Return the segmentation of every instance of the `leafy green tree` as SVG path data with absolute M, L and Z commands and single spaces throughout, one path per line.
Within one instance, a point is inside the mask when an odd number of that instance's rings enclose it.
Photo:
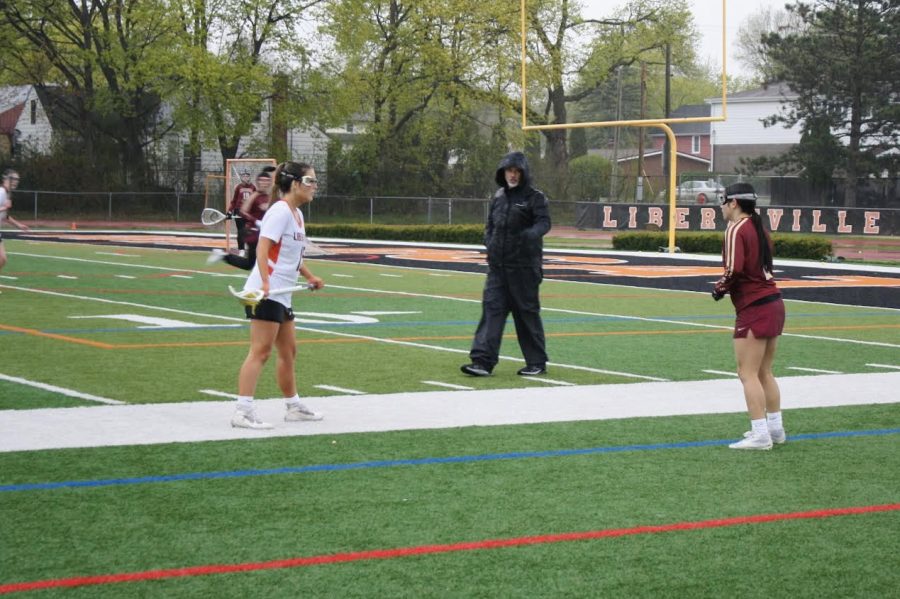
M 768 34 L 778 32 L 783 35 L 790 31 L 799 31 L 803 23 L 798 19 L 797 14 L 783 9 L 763 6 L 748 16 L 740 25 L 734 41 L 737 50 L 735 56 L 738 62 L 751 72 L 755 84 L 759 85 L 775 79 L 775 67 L 763 41 Z
M 900 4 L 895 0 L 819 0 L 814 4 L 798 3 L 785 7 L 803 23 L 799 31 L 775 32 L 764 36 L 762 41 L 774 66 L 774 75 L 788 83 L 798 96 L 779 113 L 767 119 L 767 124 L 799 125 L 808 140 L 822 140 L 821 128 L 827 125 L 833 138 L 839 142 L 831 146 L 838 152 L 834 163 L 847 179 L 845 205 L 856 206 L 856 187 L 860 178 L 887 170 L 897 171 L 896 149 L 900 143 L 900 34 Z M 818 153 L 795 153 L 794 158 L 802 157 L 807 168 L 818 168 Z
M 7 48 L 6 56 L 25 69 L 29 60 L 36 59 L 37 69 L 29 73 L 36 86 L 61 88 L 67 96 L 56 105 L 57 114 L 67 117 L 69 127 L 81 136 L 86 156 L 95 156 L 100 135 L 115 141 L 119 149 L 123 179 L 137 187 L 144 187 L 149 179 L 144 151 L 148 137 L 167 128 L 159 120 L 159 110 L 166 72 L 164 66 L 171 61 L 168 54 L 170 29 L 165 5 L 155 0 L 96 0 L 90 3 L 71 0 L 20 0 L 0 3 L 6 31 L 16 36 L 19 41 Z
M 356 118 L 365 118 L 365 131 L 350 149 L 359 185 L 385 193 L 447 193 L 453 171 L 470 168 L 474 145 L 469 140 L 480 135 L 493 139 L 494 125 L 508 117 L 506 109 L 496 116 L 491 109 L 491 92 L 506 93 L 496 82 L 502 76 L 510 80 L 509 71 L 498 73 L 496 59 L 507 54 L 497 50 L 508 43 L 510 26 L 501 19 L 510 16 L 493 5 L 469 0 L 404 2 L 400 0 L 340 0 L 326 4 L 324 31 L 334 40 L 335 64 L 341 63 L 339 83 L 334 92 L 338 102 L 355 107 Z
M 569 122 L 569 110 L 571 105 L 584 99 L 608 85 L 617 70 L 643 61 L 651 65 L 664 64 L 664 50 L 667 44 L 672 46 L 673 52 L 690 62 L 694 54 L 690 43 L 693 28 L 687 3 L 683 0 L 632 0 L 605 19 L 586 19 L 581 17 L 580 4 L 573 0 L 545 0 L 529 3 L 527 16 L 530 35 L 527 41 L 529 96 L 528 115 L 530 125 L 563 124 Z M 564 189 L 568 164 L 567 129 L 551 129 L 543 132 L 551 167 L 559 176 L 557 191 Z
M 596 155 L 584 155 L 570 160 L 570 177 L 566 195 L 569 199 L 595 201 L 608 195 L 612 165 L 608 159 Z
M 180 123 L 189 130 L 190 145 L 193 155 L 209 140 L 214 140 L 224 160 L 236 157 L 242 140 L 259 124 L 260 110 L 266 102 L 273 101 L 271 131 L 281 131 L 307 120 L 296 116 L 309 114 L 288 108 L 296 105 L 304 77 L 308 76 L 307 47 L 297 29 L 305 17 L 321 0 L 193 0 L 173 3 L 172 8 L 177 18 L 182 60 L 177 67 L 177 86 L 171 97 L 175 102 Z M 276 140 L 274 144 L 258 150 L 262 153 L 285 155 L 284 140 Z

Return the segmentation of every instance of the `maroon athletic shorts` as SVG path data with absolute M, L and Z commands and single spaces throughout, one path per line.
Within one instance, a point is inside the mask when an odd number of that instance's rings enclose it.
M 746 338 L 751 329 L 755 338 L 769 338 L 778 336 L 782 334 L 785 320 L 785 307 L 780 295 L 774 295 L 763 298 L 746 307 L 737 314 L 733 338 Z

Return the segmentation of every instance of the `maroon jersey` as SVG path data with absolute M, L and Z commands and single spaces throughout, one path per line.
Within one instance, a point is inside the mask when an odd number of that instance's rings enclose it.
M 763 265 L 756 228 L 750 218 L 745 218 L 735 223 L 730 223 L 726 229 L 722 255 L 725 272 L 723 276 L 716 284 L 716 291 L 729 294 L 737 312 L 761 298 L 779 293 L 772 273 L 767 271 Z M 764 233 L 771 249 L 772 243 L 768 233 Z
M 256 187 L 250 183 L 239 183 L 235 188 L 232 200 L 229 206 L 229 210 L 231 213 L 235 213 L 239 212 L 241 207 L 246 200 L 250 198 L 254 191 L 256 191 Z
M 245 242 L 250 243 L 254 243 L 258 242 L 259 232 L 259 225 L 270 203 L 270 195 L 260 192 L 258 192 L 251 197 L 251 203 L 247 210 L 240 210 L 239 214 L 246 220 L 245 231 Z

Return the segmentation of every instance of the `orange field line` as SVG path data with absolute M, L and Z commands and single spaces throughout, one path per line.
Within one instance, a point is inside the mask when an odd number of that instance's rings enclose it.
M 101 349 L 121 349 L 195 348 L 204 347 L 231 347 L 248 345 L 249 341 L 170 342 L 156 343 L 129 343 L 115 344 L 98 342 L 70 336 L 42 332 L 37 330 L 0 324 L 0 330 L 4 330 L 79 344 Z M 547 337 L 643 336 L 651 335 L 716 334 L 732 333 L 732 328 L 717 328 L 660 330 L 639 331 L 633 330 L 618 331 L 572 332 L 545 333 Z M 786 333 L 805 331 L 888 329 L 900 328 L 900 324 L 894 325 L 881 324 L 877 325 L 830 325 L 786 328 Z M 471 335 L 457 335 L 389 337 L 383 341 L 411 342 L 465 340 L 471 339 Z M 297 344 L 329 344 L 372 343 L 380 339 L 352 338 L 315 338 L 313 339 L 299 339 Z M 515 333 L 506 333 L 504 339 L 515 339 Z
M 18 327 L 8 325 L 0 324 L 0 330 L 4 330 L 12 332 L 16 332 L 35 336 L 49 338 L 89 346 L 101 349 L 116 349 L 115 345 L 103 343 L 62 335 L 42 332 L 38 330 Z

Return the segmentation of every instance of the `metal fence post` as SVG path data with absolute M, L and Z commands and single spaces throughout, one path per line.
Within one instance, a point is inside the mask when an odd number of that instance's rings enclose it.
M 451 197 L 449 200 L 448 198 L 448 225 L 452 225 L 452 211 L 453 201 Z
M 112 196 L 113 196 L 112 192 L 109 192 L 108 197 L 108 221 L 111 222 L 112 220 L 112 201 L 113 203 Z
M 175 221 L 178 222 L 180 221 L 180 193 L 176 191 L 176 210 Z
M 38 193 L 37 191 L 33 191 L 34 199 L 34 219 L 37 220 L 38 216 Z
M 370 217 L 370 224 L 374 224 L 374 198 L 370 197 L 369 199 Z

